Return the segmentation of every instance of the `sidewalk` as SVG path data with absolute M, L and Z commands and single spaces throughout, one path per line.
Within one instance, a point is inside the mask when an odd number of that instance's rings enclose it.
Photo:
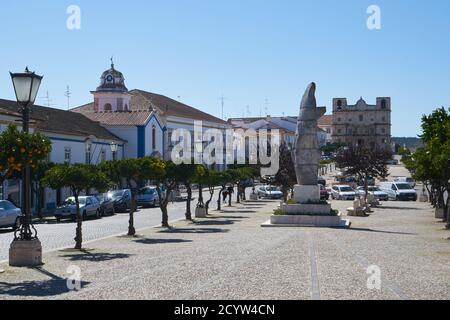
M 37 299 L 256 299 L 449 299 L 450 285 L 450 242 L 446 240 L 449 235 L 432 217 L 432 210 L 427 204 L 390 202 L 367 218 L 352 217 L 352 229 L 261 228 L 260 224 L 268 219 L 277 202 L 249 202 L 232 208 L 224 207 L 224 212 L 211 212 L 211 217 L 191 223 L 179 220 L 172 231 L 158 228 L 144 230 L 138 238 L 116 237 L 90 243 L 84 252 L 66 250 L 44 254 L 45 265 L 39 269 L 19 269 L 1 265 L 6 272 L 0 275 L 0 299 L 32 298 Z M 382 287 L 380 291 L 367 289 L 367 267 L 375 264 L 381 268 Z M 67 287 L 68 269 L 71 265 L 81 270 L 82 290 L 70 292 Z M 341 210 L 349 206 L 349 202 L 333 202 L 333 206 Z

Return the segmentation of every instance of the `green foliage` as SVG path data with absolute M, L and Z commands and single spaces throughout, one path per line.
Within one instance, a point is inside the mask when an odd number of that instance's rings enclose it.
M 3 177 L 11 177 L 13 174 L 22 172 L 24 165 L 27 164 L 33 169 L 41 162 L 45 160 L 51 151 L 51 141 L 45 136 L 39 133 L 26 133 L 18 130 L 15 125 L 9 125 L 7 129 L 2 133 L 0 135 L 0 171 Z
M 83 190 L 94 188 L 100 192 L 108 190 L 109 180 L 105 173 L 99 171 L 94 165 L 76 164 L 59 164 L 48 170 L 42 180 L 43 185 L 47 186 L 53 189 L 58 189 L 66 187 L 69 187 L 74 195 L 78 195 Z

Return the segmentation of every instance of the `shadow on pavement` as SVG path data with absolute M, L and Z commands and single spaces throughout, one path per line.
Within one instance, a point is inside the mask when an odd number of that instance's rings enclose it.
M 390 206 L 386 206 L 382 205 L 384 206 L 379 206 L 378 209 L 382 209 L 397 210 L 421 210 L 420 208 L 414 207 L 407 207 L 403 206 L 403 207 Z
M 159 231 L 161 233 L 180 233 L 197 234 L 216 233 L 225 233 L 230 231 L 228 229 L 214 228 L 174 228 L 174 229 Z
M 193 224 L 201 226 L 220 225 L 231 225 L 237 222 L 240 222 L 240 220 L 230 219 L 226 219 L 228 220 L 212 220 L 198 221 L 194 221 Z
M 238 210 L 222 210 L 221 213 L 257 213 L 257 211 L 251 210 L 242 210 L 236 209 Z
M 192 242 L 192 240 L 178 239 L 152 239 L 147 238 L 143 239 L 135 240 L 134 242 L 141 244 L 161 244 L 180 243 L 185 243 Z
M 61 255 L 60 257 L 70 259 L 68 260 L 75 261 L 87 261 L 98 262 L 115 260 L 120 259 L 125 259 L 130 257 L 131 255 L 130 254 L 114 253 L 115 254 L 107 253 L 92 253 L 86 250 L 81 250 L 80 253 L 68 254 Z
M 67 279 L 63 278 L 51 273 L 46 270 L 42 268 L 33 268 L 33 269 L 51 278 L 47 280 L 33 281 L 26 281 L 19 283 L 10 283 L 0 282 L 0 293 L 11 296 L 20 296 L 43 297 L 55 296 L 70 292 L 69 288 L 67 286 Z M 87 286 L 90 282 L 81 281 L 81 287 Z
M 359 228 L 351 227 L 351 228 L 347 230 L 360 231 L 368 232 L 381 233 L 390 234 L 407 235 L 417 235 L 417 233 L 413 233 L 399 232 L 391 231 L 375 230 L 367 228 Z

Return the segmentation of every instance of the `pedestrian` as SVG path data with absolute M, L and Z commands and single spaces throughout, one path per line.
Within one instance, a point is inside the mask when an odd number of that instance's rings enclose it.
M 222 195 L 223 199 L 223 203 L 226 203 L 226 200 L 228 196 L 228 191 L 223 191 Z

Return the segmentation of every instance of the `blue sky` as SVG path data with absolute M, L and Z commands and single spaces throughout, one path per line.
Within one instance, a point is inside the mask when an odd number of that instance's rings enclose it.
M 302 94 L 309 82 L 316 81 L 318 103 L 330 109 L 332 97 L 347 97 L 352 104 L 362 95 L 371 104 L 377 96 L 391 96 L 393 109 L 393 136 L 416 136 L 420 131 L 420 116 L 442 105 L 448 106 L 450 101 L 450 1 L 370 0 L 265 1 L 245 0 L 166 0 L 162 1 L 50 0 L 16 0 L 0 4 L 0 97 L 13 99 L 13 91 L 8 71 L 22 71 L 26 65 L 45 76 L 39 96 L 43 98 L 48 90 L 54 107 L 66 108 L 65 85 L 70 85 L 72 93 L 71 107 L 92 101 L 90 91 L 97 87 L 101 73 L 109 67 L 109 58 L 114 54 L 116 67 L 125 74 L 127 86 L 167 95 L 220 117 L 221 111 L 219 96 L 225 94 L 225 116 L 238 117 L 244 115 L 248 106 L 253 117 L 265 112 L 265 100 L 268 100 L 268 113 L 272 115 L 296 115 Z M 370 31 L 366 26 L 367 7 L 374 4 L 381 8 L 382 29 Z M 81 30 L 66 29 L 67 7 L 76 3 L 81 9 Z

